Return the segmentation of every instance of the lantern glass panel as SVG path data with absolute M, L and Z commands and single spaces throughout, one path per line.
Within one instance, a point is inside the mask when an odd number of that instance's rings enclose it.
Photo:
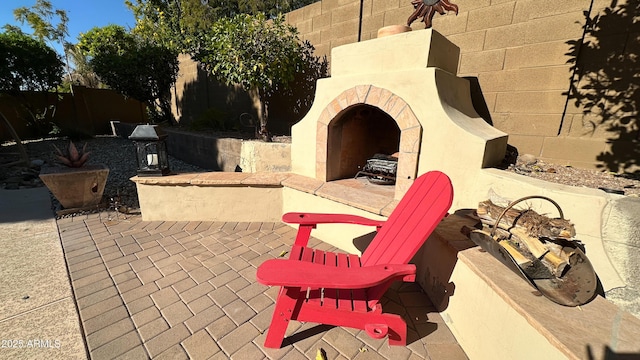
M 169 173 L 168 157 L 165 143 L 161 141 L 147 141 L 149 142 L 139 141 L 140 142 L 135 142 L 137 151 L 138 173 L 140 175 L 165 175 Z
M 152 176 L 165 175 L 170 174 L 167 149 L 165 140 L 167 136 L 162 130 L 155 125 L 150 125 L 138 125 L 134 130 L 132 134 L 129 138 L 133 140 L 136 147 L 136 153 L 138 168 L 138 176 Z

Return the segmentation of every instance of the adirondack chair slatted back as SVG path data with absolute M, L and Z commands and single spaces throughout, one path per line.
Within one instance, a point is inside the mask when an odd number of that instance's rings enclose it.
M 431 171 L 417 178 L 362 255 L 362 266 L 381 264 L 405 264 L 409 262 L 446 214 L 452 204 L 453 190 L 450 180 L 446 174 L 436 171 Z

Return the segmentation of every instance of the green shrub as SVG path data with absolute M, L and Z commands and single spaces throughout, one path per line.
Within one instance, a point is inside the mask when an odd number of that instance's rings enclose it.
M 197 131 L 203 130 L 226 131 L 237 130 L 238 126 L 234 122 L 227 112 L 222 111 L 216 108 L 209 108 L 198 116 L 196 119 L 189 124 L 189 129 Z

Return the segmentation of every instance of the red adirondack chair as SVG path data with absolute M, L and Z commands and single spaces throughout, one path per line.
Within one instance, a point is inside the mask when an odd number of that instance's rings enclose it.
M 388 335 L 390 345 L 406 345 L 406 322 L 399 315 L 383 313 L 379 300 L 394 280 L 415 282 L 416 266 L 408 263 L 447 213 L 452 203 L 453 191 L 449 177 L 440 172 L 432 171 L 417 178 L 409 190 L 386 221 L 372 220 L 353 215 L 288 213 L 283 216 L 283 222 L 299 224 L 297 236 L 288 259 L 273 259 L 265 261 L 257 270 L 257 279 L 261 284 L 281 286 L 265 343 L 266 348 L 280 348 L 290 320 L 304 321 L 362 329 L 373 338 L 379 339 Z M 306 247 L 311 231 L 320 223 L 347 223 L 374 226 L 379 231 L 361 256 L 328 252 Z

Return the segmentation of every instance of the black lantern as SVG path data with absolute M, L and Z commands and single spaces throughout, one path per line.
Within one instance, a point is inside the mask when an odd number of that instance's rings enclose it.
M 138 176 L 162 176 L 170 173 L 167 150 L 165 142 L 167 135 L 162 129 L 156 125 L 138 125 L 129 137 L 129 139 L 133 140 L 136 147 L 138 170 Z

